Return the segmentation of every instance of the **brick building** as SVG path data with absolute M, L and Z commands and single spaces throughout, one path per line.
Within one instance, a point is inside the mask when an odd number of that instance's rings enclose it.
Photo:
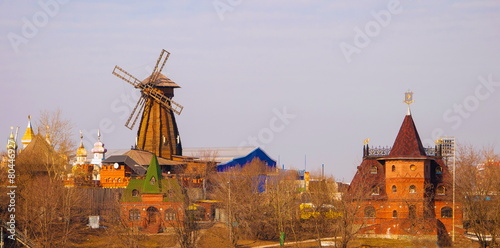
M 370 148 L 366 143 L 363 149 L 363 160 L 358 169 L 349 189 L 350 193 L 365 191 L 355 202 L 360 208 L 357 218 L 358 224 L 362 225 L 361 233 L 365 234 L 382 235 L 393 237 L 397 235 L 430 235 L 439 239 L 450 239 L 454 221 L 457 233 L 462 224 L 462 215 L 460 205 L 456 204 L 453 212 L 452 183 L 452 175 L 441 155 L 441 148 L 438 144 L 435 148 L 424 148 L 422 144 L 411 114 L 408 110 L 392 148 Z
M 122 215 L 122 219 L 126 222 L 129 227 L 137 227 L 141 230 L 152 233 L 160 232 L 164 228 L 174 226 L 181 220 L 183 220 L 184 207 L 184 195 L 182 191 L 182 187 L 177 179 L 163 177 L 159 166 L 157 157 L 153 155 L 145 177 L 138 179 L 130 179 L 128 184 L 121 197 L 120 202 Z

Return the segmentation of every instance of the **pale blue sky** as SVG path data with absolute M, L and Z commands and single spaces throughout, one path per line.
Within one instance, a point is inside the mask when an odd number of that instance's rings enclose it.
M 361 160 L 363 139 L 370 138 L 372 145 L 392 145 L 406 111 L 403 93 L 409 89 L 415 92 L 412 113 L 421 137 L 428 144 L 438 135 L 456 136 L 457 140 L 479 146 L 498 145 L 500 120 L 500 2 L 492 0 L 464 1 L 235 1 L 58 1 L 54 0 L 26 1 L 2 0 L 0 4 L 0 95 L 1 103 L 0 140 L 7 140 L 10 126 L 20 126 L 23 133 L 28 113 L 37 118 L 40 110 L 62 109 L 65 116 L 75 123 L 75 142 L 80 128 L 89 134 L 101 126 L 104 142 L 108 148 L 129 148 L 134 142 L 136 131 L 127 130 L 123 125 L 135 101 L 125 99 L 138 96 L 133 88 L 110 73 L 117 64 L 142 80 L 150 73 L 162 48 L 172 52 L 163 72 L 182 87 L 177 90 L 174 100 L 185 106 L 183 113 L 177 118 L 183 145 L 187 147 L 207 147 L 238 146 L 253 136 L 272 157 L 288 167 L 303 168 L 306 153 L 308 170 L 318 170 L 324 162 L 326 173 L 349 182 Z M 286 124 L 272 120 L 284 109 L 293 116 Z M 357 49 L 347 60 L 341 49 L 342 45 Z M 88 137 L 88 148 L 95 137 Z

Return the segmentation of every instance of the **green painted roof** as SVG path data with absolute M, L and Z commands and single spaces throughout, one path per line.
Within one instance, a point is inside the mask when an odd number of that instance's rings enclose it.
M 147 170 L 145 181 L 143 183 L 143 189 L 144 193 L 158 193 L 162 192 L 161 188 L 162 184 L 161 183 L 162 176 L 160 166 L 158 165 L 158 161 L 156 155 L 153 154 L 149 166 Z
M 161 170 L 157 160 L 156 156 L 153 156 L 144 179 L 131 179 L 127 187 L 124 191 L 120 200 L 122 202 L 142 202 L 142 194 L 163 194 L 163 202 L 182 202 L 183 196 L 183 190 L 181 185 L 177 179 L 171 178 L 163 178 L 161 174 Z M 137 194 L 134 194 L 134 190 L 137 190 Z

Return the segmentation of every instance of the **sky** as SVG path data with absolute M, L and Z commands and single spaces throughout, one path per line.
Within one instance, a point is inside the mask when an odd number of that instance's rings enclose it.
M 134 144 L 137 127 L 132 131 L 123 126 L 139 95 L 133 87 L 110 73 L 116 64 L 140 79 L 149 76 L 162 49 L 171 52 L 163 73 L 182 87 L 176 90 L 174 100 L 185 107 L 181 114 L 176 116 L 183 147 L 216 147 L 259 146 L 284 167 L 318 172 L 324 163 L 326 175 L 332 175 L 339 181 L 350 182 L 362 158 L 363 140 L 369 138 L 371 146 L 392 146 L 407 109 L 403 101 L 406 90 L 414 91 L 414 102 L 411 106 L 412 115 L 425 146 L 430 146 L 437 137 L 454 136 L 458 142 L 478 146 L 497 146 L 500 139 L 500 2 L 493 0 L 462 1 L 388 0 L 381 1 L 363 0 L 356 1 L 284 0 L 254 1 L 241 0 L 179 1 L 87 1 L 53 0 L 26 1 L 0 0 L 0 140 L 7 141 L 11 126 L 20 126 L 20 137 L 26 128 L 28 114 L 36 120 L 43 110 L 53 111 L 58 109 L 73 123 L 75 144 L 79 139 L 78 130 L 83 130 L 87 150 L 96 141 L 97 129 L 101 130 L 103 141 L 108 149 L 125 149 Z

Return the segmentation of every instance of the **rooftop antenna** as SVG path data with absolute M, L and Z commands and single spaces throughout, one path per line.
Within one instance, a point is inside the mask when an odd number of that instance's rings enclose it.
M 409 90 L 406 92 L 405 93 L 405 97 L 404 104 L 405 102 L 408 106 L 407 113 L 407 115 L 411 115 L 410 104 L 412 104 L 414 102 L 413 97 L 413 92 Z
M 304 160 L 304 170 L 307 171 L 307 156 L 305 153 Z

